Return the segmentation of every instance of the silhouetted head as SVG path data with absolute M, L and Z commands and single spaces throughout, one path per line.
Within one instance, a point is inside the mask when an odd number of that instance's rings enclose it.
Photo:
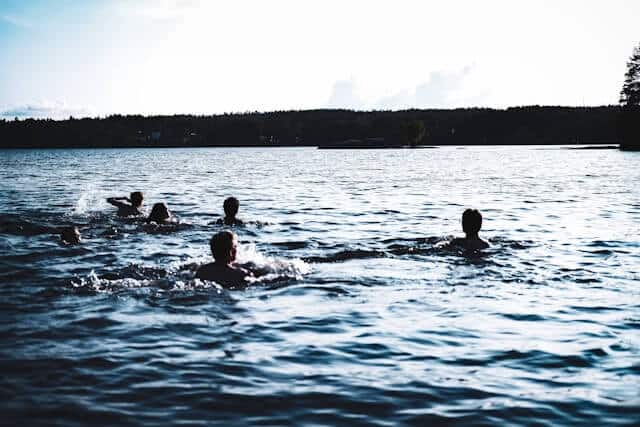
M 69 244 L 79 244 L 81 239 L 81 235 L 77 227 L 65 227 L 62 231 L 60 237 L 63 242 Z
M 474 209 L 466 209 L 462 216 L 462 227 L 464 232 L 468 235 L 473 235 L 477 234 L 481 228 L 482 224 L 482 215 L 478 210 Z
M 213 257 L 218 262 L 226 263 L 227 264 L 235 261 L 237 249 L 237 240 L 235 234 L 229 231 L 221 231 L 213 236 L 210 241 L 210 246 Z
M 144 197 L 143 198 L 143 193 L 138 191 L 136 191 L 131 193 L 129 198 L 131 202 L 134 207 L 140 207 L 142 204 Z
M 158 223 L 162 223 L 171 218 L 171 215 L 166 204 L 164 203 L 157 203 L 153 205 L 150 215 L 146 221 L 152 222 L 151 221 Z
M 239 208 L 239 202 L 237 198 L 233 197 L 226 198 L 223 204 L 223 207 L 226 217 L 233 218 L 237 215 Z

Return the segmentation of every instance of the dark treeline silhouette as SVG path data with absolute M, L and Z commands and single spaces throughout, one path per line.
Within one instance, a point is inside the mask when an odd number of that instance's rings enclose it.
M 590 107 L 553 107 L 530 106 L 504 109 L 475 108 L 442 110 L 371 111 L 331 110 L 282 111 L 263 113 L 245 113 L 208 116 L 177 115 L 171 116 L 112 115 L 105 118 L 88 118 L 57 121 L 48 119 L 0 120 L 0 148 L 113 147 L 237 146 L 314 146 L 356 139 L 380 141 L 380 144 L 415 144 L 418 136 L 421 144 L 431 145 L 550 144 L 581 144 L 614 143 L 619 140 L 618 125 L 622 107 L 614 106 Z
M 620 122 L 619 126 L 620 130 L 621 148 L 629 150 L 640 150 L 640 42 L 634 49 L 632 54 L 627 63 L 627 70 L 620 96 L 620 103 L 623 110 L 620 118 Z

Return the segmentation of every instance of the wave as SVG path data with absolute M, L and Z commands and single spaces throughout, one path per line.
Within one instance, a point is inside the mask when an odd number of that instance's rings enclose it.
M 209 257 L 198 257 L 185 262 L 174 262 L 162 267 L 139 264 L 130 264 L 123 268 L 98 274 L 93 270 L 85 276 L 73 278 L 70 282 L 73 288 L 98 292 L 117 292 L 129 289 L 149 288 L 167 291 L 177 291 L 211 289 L 219 291 L 224 287 L 212 281 L 203 281 L 195 278 L 195 273 L 200 266 L 210 261 Z M 255 245 L 239 245 L 237 264 L 253 272 L 256 277 L 249 280 L 248 285 L 280 284 L 293 280 L 299 280 L 311 270 L 310 265 L 299 259 L 282 259 L 266 256 L 256 250 Z
M 319 256 L 303 257 L 304 261 L 308 263 L 329 263 L 340 262 L 357 259 L 377 258 L 381 258 L 389 256 L 389 253 L 385 251 L 360 249 L 354 249 L 350 250 L 342 250 L 327 256 Z
M 209 289 L 219 292 L 224 291 L 223 287 L 213 282 L 203 281 L 193 278 L 186 280 L 168 279 L 139 279 L 127 277 L 115 279 L 108 275 L 103 276 L 99 276 L 93 271 L 85 277 L 72 279 L 71 284 L 74 288 L 86 291 L 88 290 L 99 293 L 116 293 L 129 290 L 145 288 L 156 289 L 166 291 L 177 291 Z
M 165 224 L 148 223 L 141 226 L 140 229 L 145 232 L 151 234 L 169 234 L 190 229 L 194 227 L 192 224 L 180 222 L 175 222 L 177 223 Z
M 68 223 L 56 226 L 46 223 L 38 223 L 23 219 L 17 215 L 10 214 L 0 215 L 0 234 L 7 234 L 25 236 L 33 236 L 47 234 L 59 234 L 63 226 L 68 225 Z
M 237 256 L 237 263 L 241 266 L 248 269 L 253 272 L 256 277 L 251 283 L 271 283 L 289 280 L 299 280 L 311 271 L 310 265 L 302 259 L 284 259 L 267 256 L 259 252 L 254 244 L 239 245 Z
M 450 244 L 454 236 L 432 236 L 416 238 L 392 238 L 383 240 L 379 242 L 364 242 L 361 247 L 342 249 L 328 255 L 314 256 L 307 256 L 302 259 L 307 262 L 317 264 L 343 262 L 353 260 L 379 258 L 401 258 L 411 256 L 434 256 L 449 257 L 453 255 L 468 258 L 479 258 L 502 253 L 506 251 L 527 249 L 536 245 L 531 241 L 517 241 L 499 237 L 490 239 L 491 248 L 481 251 L 471 252 L 461 247 Z

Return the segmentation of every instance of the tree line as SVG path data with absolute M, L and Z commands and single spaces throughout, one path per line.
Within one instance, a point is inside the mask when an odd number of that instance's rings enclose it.
M 528 106 L 503 109 L 476 108 L 454 109 L 416 109 L 400 111 L 357 111 L 337 109 L 240 113 L 208 116 L 182 115 L 163 116 L 113 115 L 107 117 L 58 120 L 44 119 L 0 120 L 0 148 L 112 147 L 251 146 L 316 146 L 356 139 L 378 141 L 382 144 L 469 145 L 586 144 L 617 143 L 621 137 L 619 124 L 623 106 L 578 107 Z M 640 122 L 640 115 L 634 109 L 631 119 Z
M 634 49 L 627 63 L 627 70 L 621 91 L 619 101 L 622 107 L 622 111 L 619 121 L 619 130 L 621 142 L 621 148 L 631 150 L 640 150 L 640 43 Z

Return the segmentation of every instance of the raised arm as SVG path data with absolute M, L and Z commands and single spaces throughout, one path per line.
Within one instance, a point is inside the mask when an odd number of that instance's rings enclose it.
M 112 205 L 120 208 L 121 207 L 127 207 L 130 206 L 122 202 L 123 200 L 126 201 L 130 200 L 126 197 L 111 197 L 106 199 L 106 201 Z

